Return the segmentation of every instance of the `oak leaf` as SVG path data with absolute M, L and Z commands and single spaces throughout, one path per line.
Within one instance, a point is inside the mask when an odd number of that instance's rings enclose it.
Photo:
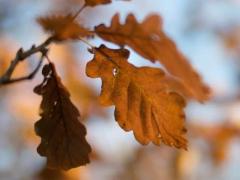
M 91 151 L 91 148 L 87 142 L 85 138 L 86 134 L 86 130 L 84 126 L 79 121 L 80 116 L 79 112 L 70 100 L 70 94 L 62 84 L 60 79 L 57 75 L 54 65 L 51 63 L 44 66 L 42 73 L 44 75 L 44 79 L 42 83 L 34 88 L 34 92 L 42 96 L 43 98 L 41 105 L 41 111 L 40 113 L 41 119 L 35 123 L 35 130 L 37 134 L 41 137 L 41 142 L 37 149 L 39 154 L 47 157 L 47 162 L 48 166 L 52 168 L 63 169 L 65 170 L 89 163 L 89 159 L 88 155 Z
M 145 58 L 153 62 L 160 61 L 166 68 L 171 74 L 181 79 L 186 88 L 188 96 L 196 99 L 200 101 L 208 100 L 209 96 L 209 88 L 202 82 L 201 78 L 177 48 L 174 42 L 163 32 L 162 27 L 162 21 L 158 15 L 153 15 L 149 16 L 140 24 L 132 14 L 128 15 L 124 24 L 120 23 L 118 13 L 112 19 L 110 27 L 108 27 L 102 24 L 95 27 L 95 32 L 103 39 L 119 45 L 122 47 L 128 45 L 138 53 Z
M 83 27 L 75 21 L 74 20 L 74 16 L 70 15 L 64 16 L 59 15 L 59 16 L 39 17 L 37 20 L 38 23 L 42 26 L 45 31 L 50 32 L 55 39 L 56 40 L 60 40 L 58 41 L 69 39 L 77 39 L 80 37 L 87 37 L 92 35 L 92 33 L 87 29 Z
M 136 139 L 142 144 L 147 144 L 151 142 L 158 145 L 162 142 L 168 145 L 186 149 L 187 147 L 187 142 L 183 135 L 185 132 L 184 123 L 185 117 L 183 109 L 185 106 L 185 101 L 180 95 L 174 92 L 169 92 L 165 83 L 160 83 L 165 76 L 164 72 L 161 69 L 148 67 L 136 67 L 129 63 L 128 64 L 129 51 L 125 49 L 110 49 L 102 45 L 98 48 L 93 49 L 94 55 L 94 59 L 87 63 L 86 73 L 89 77 L 102 79 L 102 88 L 100 98 L 100 103 L 106 106 L 115 105 L 115 119 L 124 130 L 128 131 L 132 130 Z

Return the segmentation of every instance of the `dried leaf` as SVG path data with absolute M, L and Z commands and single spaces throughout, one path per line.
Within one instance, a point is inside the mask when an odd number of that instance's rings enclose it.
M 66 89 L 61 82 L 60 78 L 57 76 L 54 65 L 52 64 L 45 65 L 42 72 L 44 76 L 43 82 L 39 85 L 35 87 L 34 92 L 44 97 L 41 103 L 41 114 L 40 112 L 41 119 L 35 124 L 35 128 L 36 132 L 41 138 L 41 143 L 38 148 L 38 153 L 42 156 L 46 156 L 47 160 L 48 166 L 52 168 L 64 169 L 65 170 L 89 163 L 89 159 L 88 155 L 91 151 L 91 149 L 85 138 L 86 134 L 86 130 L 84 126 L 80 123 L 79 119 L 80 115 L 78 111 L 75 107 L 70 100 L 70 94 Z
M 91 7 L 103 4 L 108 4 L 112 2 L 111 0 L 85 0 L 85 5 L 88 6 L 93 6 Z
M 111 26 L 107 27 L 102 24 L 96 27 L 95 28 L 96 33 L 103 39 L 117 44 L 123 47 L 123 46 L 127 45 L 134 49 L 138 53 L 145 58 L 153 62 L 160 61 L 167 69 L 171 74 L 181 79 L 183 83 L 188 91 L 187 94 L 192 97 L 200 101 L 208 100 L 209 96 L 209 88 L 202 82 L 201 78 L 189 63 L 185 57 L 181 54 L 172 40 L 163 32 L 162 27 L 162 21 L 158 15 L 152 15 L 146 18 L 142 23 L 138 23 L 134 15 L 130 14 L 127 16 L 125 24 L 120 24 L 119 17 L 117 13 L 112 19 Z
M 108 106 L 111 105 L 115 105 L 115 117 L 119 124 L 124 130 L 128 131 L 132 130 L 137 140 L 142 144 L 147 144 L 152 141 L 154 144 L 158 145 L 162 142 L 168 145 L 177 147 L 178 148 L 187 148 L 187 142 L 183 135 L 186 130 L 183 125 L 185 117 L 183 109 L 185 106 L 185 101 L 180 95 L 174 92 L 168 92 L 166 84 L 161 82 L 165 75 L 163 71 L 157 68 L 143 67 L 138 68 L 127 62 L 129 51 L 125 49 L 109 49 L 103 45 L 98 48 L 94 49 L 95 55 L 92 61 L 88 62 L 86 69 L 86 72 L 89 77 L 96 78 L 100 77 L 102 80 L 102 89 L 100 99 L 101 104 Z
M 84 37 L 91 36 L 92 34 L 89 30 L 81 26 L 81 25 L 74 21 L 74 17 L 72 15 L 68 15 L 66 16 L 58 16 L 42 17 L 38 18 L 37 21 L 43 28 L 46 31 L 51 33 L 55 39 L 61 41 L 61 40 L 72 39 L 77 39 L 80 37 Z

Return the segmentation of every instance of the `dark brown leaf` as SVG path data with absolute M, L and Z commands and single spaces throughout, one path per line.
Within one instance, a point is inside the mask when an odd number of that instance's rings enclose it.
M 91 151 L 91 148 L 87 142 L 85 138 L 86 134 L 86 130 L 84 126 L 79 121 L 80 116 L 79 112 L 70 100 L 70 94 L 66 89 L 61 82 L 60 78 L 57 76 L 54 65 L 51 63 L 44 66 L 42 73 L 44 75 L 44 79 L 42 83 L 34 88 L 34 92 L 42 96 L 43 98 L 41 105 L 41 110 L 40 114 L 41 118 L 35 125 L 35 130 L 37 134 L 41 137 L 41 143 L 38 148 L 38 153 L 42 156 L 47 156 L 47 163 L 50 168 L 64 169 L 65 170 L 79 166 L 89 163 L 89 159 L 88 155 Z

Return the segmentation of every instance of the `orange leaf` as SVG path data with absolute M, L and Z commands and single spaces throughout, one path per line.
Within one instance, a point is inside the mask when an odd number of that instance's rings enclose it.
M 55 39 L 58 40 L 75 39 L 79 39 L 77 38 L 82 37 L 91 36 L 92 34 L 90 31 L 83 27 L 81 25 L 74 21 L 74 17 L 71 15 L 67 15 L 69 16 L 58 16 L 42 17 L 38 18 L 37 21 L 43 28 L 45 31 L 50 32 Z
M 200 77 L 187 60 L 179 51 L 173 41 L 163 32 L 162 27 L 162 21 L 158 15 L 152 15 L 146 18 L 142 23 L 138 23 L 134 15 L 130 14 L 127 16 L 125 24 L 120 24 L 119 17 L 117 13 L 112 19 L 111 26 L 107 27 L 102 24 L 94 28 L 98 35 L 105 40 L 118 44 L 122 47 L 127 45 L 134 49 L 138 53 L 145 58 L 153 62 L 160 61 L 167 69 L 171 74 L 181 79 L 181 80 L 186 87 L 188 96 L 195 98 L 200 101 L 203 101 L 209 99 L 209 89 L 202 81 Z
M 168 145 L 186 149 L 187 145 L 187 140 L 182 136 L 186 130 L 183 125 L 185 117 L 183 109 L 185 106 L 185 101 L 180 95 L 174 92 L 168 92 L 166 84 L 161 82 L 165 77 L 164 73 L 161 69 L 148 67 L 136 67 L 128 63 L 129 50 L 123 49 L 109 49 L 103 45 L 98 48 L 94 49 L 95 55 L 92 61 L 88 62 L 86 69 L 86 72 L 89 77 L 96 78 L 100 77 L 102 80 L 102 89 L 100 99 L 101 104 L 108 106 L 111 105 L 115 105 L 115 117 L 119 124 L 124 130 L 128 131 L 132 130 L 137 140 L 142 144 L 147 144 L 151 142 L 158 145 L 162 142 Z
M 86 134 L 86 130 L 84 126 L 80 123 L 79 119 L 80 115 L 77 109 L 72 103 L 69 98 L 70 94 L 66 89 L 61 82 L 60 78 L 57 76 L 54 65 L 52 64 L 45 65 L 43 69 L 44 80 L 41 84 L 35 87 L 34 92 L 44 97 L 41 103 L 41 114 L 40 112 L 41 119 L 35 123 L 35 128 L 36 132 L 41 138 L 41 143 L 38 148 L 38 153 L 42 156 L 46 156 L 48 166 L 52 168 L 64 169 L 65 170 L 89 163 L 89 159 L 88 155 L 91 151 L 91 148 L 87 142 L 85 138 Z

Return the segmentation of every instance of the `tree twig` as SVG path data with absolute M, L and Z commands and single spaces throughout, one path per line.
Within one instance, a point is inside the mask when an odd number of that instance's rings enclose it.
M 33 79 L 40 68 L 43 62 L 45 56 L 43 55 L 42 55 L 39 61 L 37 66 L 36 67 L 29 75 L 18 78 L 14 78 L 7 81 L 3 82 L 4 85 L 10 84 L 22 81 L 27 80 Z
M 0 87 L 3 85 L 10 84 L 15 82 L 24 81 L 22 80 L 32 79 L 39 69 L 41 65 L 43 58 L 46 57 L 47 50 L 47 46 L 53 42 L 54 41 L 54 37 L 49 37 L 47 40 L 38 46 L 33 45 L 30 50 L 24 51 L 21 47 L 16 54 L 15 58 L 12 60 L 10 65 L 6 71 L 0 78 Z M 11 79 L 13 73 L 19 63 L 20 62 L 24 60 L 28 57 L 36 53 L 42 53 L 43 56 L 39 63 L 39 64 L 35 70 L 30 74 L 27 76 L 22 77 L 13 79 Z M 83 5 L 76 13 L 73 17 L 73 20 L 85 9 L 86 5 Z
M 41 61 L 43 60 L 43 56 L 45 56 L 47 52 L 47 47 L 54 39 L 51 37 L 38 46 L 33 45 L 29 50 L 25 51 L 21 48 L 20 48 L 16 54 L 15 58 L 12 60 L 10 65 L 6 71 L 0 78 L 0 86 L 7 84 L 8 84 L 32 78 L 32 76 L 34 76 L 40 67 L 41 65 Z M 20 62 L 24 60 L 28 57 L 36 53 L 42 53 L 42 56 L 40 61 L 36 69 L 29 75 L 24 77 L 13 79 L 11 79 L 11 77 L 14 71 L 19 63 Z M 32 74 L 34 75 L 31 75 Z

